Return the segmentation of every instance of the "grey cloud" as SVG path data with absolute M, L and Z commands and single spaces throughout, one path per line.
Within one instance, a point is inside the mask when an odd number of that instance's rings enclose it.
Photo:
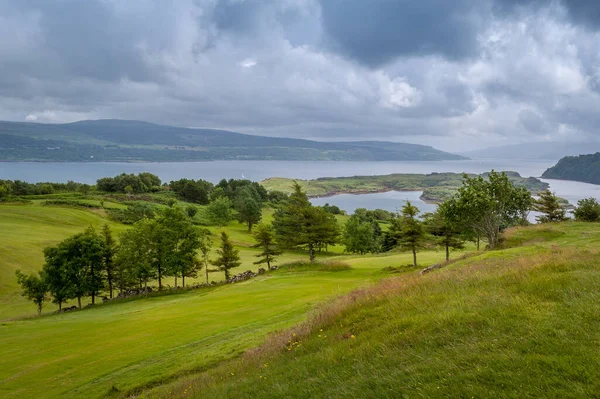
M 600 97 L 596 91 L 600 74 L 597 38 L 590 21 L 583 21 L 568 4 L 558 7 L 531 0 L 524 8 L 508 0 L 425 0 L 420 2 L 384 0 L 182 0 L 175 2 L 144 0 L 8 0 L 0 3 L 0 119 L 22 120 L 27 116 L 53 122 L 92 118 L 128 118 L 184 126 L 223 128 L 251 133 L 338 140 L 373 138 L 447 145 L 450 149 L 563 134 L 595 135 Z
M 438 54 L 451 59 L 461 59 L 477 53 L 477 44 L 476 35 L 480 28 L 481 20 L 478 14 L 482 3 L 465 0 L 423 0 L 419 1 L 403 0 L 378 0 L 374 1 L 350 0 L 321 0 L 322 14 L 324 28 L 334 48 L 354 59 L 371 66 L 378 66 L 401 56 L 412 56 Z

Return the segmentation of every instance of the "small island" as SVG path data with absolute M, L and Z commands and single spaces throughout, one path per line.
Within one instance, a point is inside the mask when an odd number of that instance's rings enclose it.
M 440 203 L 452 196 L 462 184 L 463 174 L 459 173 L 433 173 L 429 174 L 396 174 L 373 176 L 325 177 L 312 180 L 296 180 L 310 198 L 325 197 L 341 194 L 364 194 L 394 191 L 422 191 L 421 199 L 426 202 L 433 203 Z M 505 172 L 513 183 L 518 186 L 525 186 L 534 196 L 549 188 L 549 184 L 534 177 L 522 177 L 518 172 L 508 171 Z M 294 179 L 276 177 L 264 180 L 260 183 L 269 191 L 280 191 L 288 193 L 292 190 Z M 468 177 L 474 177 L 474 174 L 469 174 Z M 481 175 L 486 178 L 487 173 Z

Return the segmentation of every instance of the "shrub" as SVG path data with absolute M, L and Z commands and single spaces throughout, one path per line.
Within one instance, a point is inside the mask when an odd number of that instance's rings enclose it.
M 583 199 L 578 201 L 578 205 L 573 213 L 577 221 L 596 222 L 600 221 L 600 205 L 595 198 L 590 197 L 590 198 Z

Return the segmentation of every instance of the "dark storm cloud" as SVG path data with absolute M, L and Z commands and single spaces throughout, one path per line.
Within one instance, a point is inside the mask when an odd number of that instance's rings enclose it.
M 182 0 L 171 2 L 152 0 L 3 0 L 0 9 L 0 119 L 61 122 L 90 118 L 115 118 L 138 119 L 184 126 L 223 128 L 258 134 L 344 140 L 370 138 L 418 141 L 454 149 L 507 140 L 595 135 L 600 103 L 600 54 L 598 50 L 600 1 L 484 0 Z
M 535 9 L 549 6 L 553 4 L 559 4 L 564 7 L 573 23 L 578 24 L 583 24 L 591 28 L 596 29 L 600 28 L 600 1 L 596 0 L 559 0 L 555 1 L 549 0 L 494 0 L 495 9 L 504 12 L 513 12 L 520 9 L 527 8 Z
M 477 48 L 476 35 L 480 28 L 481 20 L 479 13 L 483 3 L 466 0 L 422 0 L 418 1 L 408 0 L 378 0 L 374 1 L 352 0 L 321 0 L 323 25 L 335 49 L 370 66 L 377 66 L 404 55 L 423 55 L 438 54 L 451 59 L 460 59 L 476 54 Z

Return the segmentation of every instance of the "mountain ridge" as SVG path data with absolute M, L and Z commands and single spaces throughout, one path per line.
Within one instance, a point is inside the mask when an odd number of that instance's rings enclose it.
M 292 138 L 251 135 L 227 130 L 179 127 L 132 120 L 111 119 L 77 121 L 63 124 L 50 124 L 0 121 L 0 161 L 7 161 L 157 161 L 189 161 L 251 159 L 262 160 L 347 160 L 365 161 L 420 160 L 426 161 L 467 159 L 462 156 L 441 151 L 429 146 L 415 144 L 373 141 L 359 141 L 331 142 Z

